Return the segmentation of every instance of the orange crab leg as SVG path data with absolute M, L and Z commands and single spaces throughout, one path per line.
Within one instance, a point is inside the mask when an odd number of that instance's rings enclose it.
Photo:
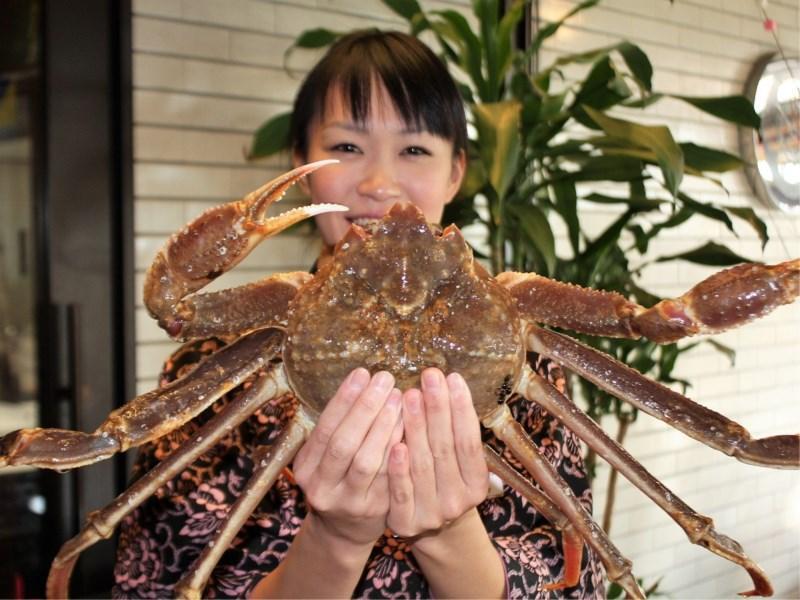
M 526 366 L 517 389 L 524 397 L 536 402 L 570 429 L 632 483 L 641 490 L 670 516 L 684 531 L 691 542 L 704 547 L 712 552 L 745 568 L 753 581 L 754 589 L 741 595 L 771 596 L 773 591 L 770 582 L 761 568 L 747 556 L 736 541 L 715 531 L 712 519 L 696 512 L 653 476 L 620 445 L 606 434 L 600 427 L 554 387 Z
M 213 447 L 216 443 L 268 401 L 290 391 L 281 364 L 272 366 L 269 372 L 258 377 L 250 388 L 233 400 L 215 415 L 188 440 L 172 452 L 162 461 L 136 481 L 105 508 L 90 513 L 82 530 L 63 545 L 52 563 L 47 582 L 47 598 L 67 598 L 69 582 L 74 567 L 81 553 L 101 539 L 110 538 L 119 522 L 155 493 L 157 489 L 179 474 L 184 468 Z
M 482 420 L 483 424 L 492 431 L 511 451 L 546 494 L 568 518 L 585 542 L 594 550 L 604 563 L 609 580 L 618 582 L 631 598 L 645 598 L 644 594 L 631 573 L 631 561 L 625 558 L 583 507 L 567 484 L 560 476 L 552 465 L 540 455 L 535 445 L 520 424 L 515 421 L 507 405 L 503 403 Z
M 576 586 L 579 581 L 583 551 L 583 540 L 565 514 L 548 497 L 517 471 L 489 446 L 484 444 L 484 454 L 489 470 L 497 475 L 530 502 L 533 507 L 550 523 L 562 532 L 562 548 L 564 556 L 564 575 L 561 580 L 544 586 L 545 591 L 558 590 Z
M 534 274 L 508 272 L 498 275 L 497 281 L 507 288 L 516 301 L 523 318 L 529 321 L 599 336 L 634 338 L 644 337 L 659 343 L 669 343 L 690 335 L 717 333 L 762 317 L 781 305 L 794 301 L 800 294 L 800 258 L 774 265 L 744 264 L 716 273 L 693 287 L 690 291 L 676 299 L 666 299 L 647 309 L 616 293 L 593 290 L 553 280 Z
M 695 402 L 673 390 L 643 376 L 638 372 L 605 354 L 558 333 L 530 326 L 527 342 L 530 349 L 549 357 L 613 395 L 632 404 L 641 410 L 663 421 L 691 437 L 742 462 L 766 467 L 796 469 L 800 468 L 800 434 L 789 434 L 753 439 L 744 427 L 722 415 Z
M 319 204 L 296 208 L 274 217 L 266 217 L 266 211 L 271 204 L 281 199 L 289 187 L 318 168 L 338 162 L 334 160 L 324 160 L 299 167 L 271 181 L 242 199 L 209 209 L 172 237 L 156 256 L 146 275 L 144 289 L 144 302 L 150 313 L 173 338 L 182 340 L 205 335 L 209 328 L 218 333 L 241 333 L 240 325 L 232 323 L 226 329 L 225 320 L 228 312 L 196 314 L 198 299 L 186 298 L 238 264 L 263 240 L 308 217 L 334 211 L 347 211 L 347 207 L 334 204 Z M 259 303 L 261 296 L 271 294 L 275 291 L 270 288 L 265 290 L 240 291 L 238 301 L 244 297 L 247 303 Z M 192 329 L 195 320 L 202 320 L 205 329 Z M 265 324 L 254 317 L 245 329 L 252 328 L 254 323 Z M 267 315 L 276 309 L 269 308 Z
M 156 439 L 179 427 L 200 413 L 217 399 L 238 385 L 247 377 L 260 369 L 280 351 L 284 333 L 275 329 L 262 329 L 249 334 L 204 360 L 190 373 L 166 386 L 139 396 L 112 412 L 94 433 L 56 429 L 21 429 L 0 438 L 0 467 L 7 465 L 29 465 L 41 468 L 60 469 L 71 469 L 103 460 L 114 454 Z

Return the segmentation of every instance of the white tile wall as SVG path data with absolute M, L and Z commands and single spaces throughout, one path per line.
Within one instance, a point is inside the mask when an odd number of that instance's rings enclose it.
M 136 286 L 140 291 L 144 270 L 169 233 L 209 206 L 241 195 L 285 169 L 285 157 L 254 164 L 243 159 L 252 132 L 267 118 L 288 108 L 302 75 L 316 55 L 297 52 L 290 57 L 292 76 L 284 71 L 284 52 L 302 29 L 323 26 L 340 30 L 372 26 L 402 26 L 379 1 L 347 0 L 133 0 Z M 756 0 L 606 0 L 599 6 L 578 16 L 545 46 L 541 56 L 544 66 L 560 53 L 585 50 L 626 38 L 642 46 L 655 65 L 654 87 L 661 91 L 697 95 L 739 94 L 753 59 L 774 46 L 761 26 Z M 800 597 L 800 474 L 746 466 L 691 441 L 645 415 L 632 427 L 626 447 L 697 510 L 714 517 L 718 530 L 736 538 L 770 575 L 779 597 Z M 691 397 L 742 422 L 756 436 L 800 431 L 800 305 L 783 308 L 757 324 L 719 337 L 738 352 L 736 367 L 703 345 L 681 363 L 679 374 L 692 380 Z M 620 482 L 612 535 L 623 551 L 634 560 L 636 574 L 649 583 L 662 576 L 661 590 L 674 598 L 729 597 L 748 588 L 744 571 L 688 542 L 678 527 L 625 481 Z M 711 237 L 756 260 L 777 261 L 788 256 L 800 256 L 800 219 L 757 207 L 769 224 L 772 240 L 763 256 L 752 230 L 737 223 L 739 238 L 700 217 L 667 234 L 654 250 L 657 255 L 693 247 Z M 318 249 L 313 239 L 294 233 L 266 243 L 234 272 L 226 275 L 214 287 L 234 286 L 275 272 L 308 268 Z M 736 150 L 736 132 L 680 102 L 665 99 L 639 120 L 668 123 L 679 139 Z M 162 361 L 174 346 L 148 317 L 137 296 L 137 379 L 140 392 L 153 386 Z M 647 285 L 662 294 L 679 294 L 710 271 L 688 264 L 665 264 L 649 270 Z M 789 52 L 799 52 L 800 8 L 795 0 L 769 0 L 768 11 L 779 24 L 778 35 Z M 696 198 L 753 206 L 755 202 L 742 175 L 723 177 L 731 196 L 704 182 L 686 182 Z M 571 0 L 541 0 L 541 12 L 545 19 L 557 18 L 576 4 Z M 606 472 L 602 470 L 596 485 L 598 519 L 604 503 Z M 465 8 L 467 0 L 421 2 L 428 8 Z M 592 227 L 601 230 L 613 213 L 594 211 Z M 284 201 L 289 205 L 298 200 L 296 195 Z

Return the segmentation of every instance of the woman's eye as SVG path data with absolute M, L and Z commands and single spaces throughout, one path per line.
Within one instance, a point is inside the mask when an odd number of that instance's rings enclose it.
M 408 146 L 404 151 L 404 153 L 409 155 L 416 156 L 421 156 L 430 155 L 430 152 L 424 148 L 419 146 Z
M 340 143 L 332 146 L 331 150 L 336 152 L 353 153 L 360 151 L 357 146 L 353 144 L 349 143 Z

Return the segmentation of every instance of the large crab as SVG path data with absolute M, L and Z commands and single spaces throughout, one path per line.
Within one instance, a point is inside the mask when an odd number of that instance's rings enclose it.
M 643 597 L 626 559 L 586 512 L 549 463 L 543 459 L 504 402 L 514 392 L 547 409 L 679 523 L 691 541 L 746 568 L 754 583 L 749 595 L 770 595 L 773 591 L 766 576 L 735 541 L 716 531 L 710 518 L 699 514 L 663 485 L 564 396 L 526 364 L 527 349 L 553 359 L 608 391 L 703 443 L 747 463 L 778 468 L 800 468 L 800 436 L 789 434 L 753 440 L 743 427 L 590 348 L 535 323 L 604 336 L 641 337 L 665 343 L 693 334 L 714 332 L 745 323 L 795 299 L 800 291 L 800 259 L 772 266 L 742 265 L 713 275 L 682 296 L 646 309 L 616 294 L 585 289 L 526 273 L 504 273 L 493 279 L 474 258 L 457 227 L 431 227 L 413 205 L 396 205 L 370 230 L 354 225 L 315 275 L 302 272 L 278 275 L 232 290 L 201 294 L 195 292 L 242 260 L 257 243 L 305 217 L 344 207 L 319 204 L 267 218 L 266 209 L 299 179 L 331 161 L 321 161 L 290 171 L 240 200 L 207 211 L 170 239 L 150 267 L 144 288 L 147 309 L 173 338 L 183 340 L 217 335 L 240 336 L 173 384 L 138 396 L 111 414 L 94 433 L 49 429 L 22 429 L 0 438 L 0 465 L 29 465 L 65 470 L 89 464 L 155 439 L 183 425 L 249 376 L 255 383 L 207 423 L 196 435 L 104 508 L 90 514 L 83 530 L 64 545 L 52 565 L 47 588 L 50 597 L 65 597 L 74 563 L 85 548 L 110 535 L 122 518 L 264 404 L 290 391 L 299 399 L 298 409 L 275 444 L 258 450 L 251 480 L 208 546 L 176 588 L 178 595 L 199 597 L 212 570 L 239 529 L 312 430 L 317 417 L 344 377 L 357 366 L 392 372 L 400 389 L 419 386 L 420 372 L 430 366 L 462 374 L 470 387 L 478 417 L 503 441 L 530 474 L 532 482 L 487 446 L 484 454 L 490 469 L 515 488 L 562 531 L 565 565 L 563 580 L 550 588 L 576 585 L 584 543 L 603 560 L 609 579 L 617 582 L 633 597 Z

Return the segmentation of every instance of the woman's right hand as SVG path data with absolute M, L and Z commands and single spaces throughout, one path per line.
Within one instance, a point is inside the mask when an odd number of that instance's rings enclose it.
M 359 545 L 372 545 L 384 531 L 390 504 L 387 470 L 389 450 L 402 439 L 403 429 L 401 418 L 401 392 L 393 387 L 394 379 L 388 372 L 380 372 L 371 377 L 366 369 L 358 368 L 347 377 L 321 414 L 316 427 L 294 460 L 294 478 L 304 493 L 310 509 L 307 518 L 313 521 L 314 529 L 334 540 L 338 539 Z

